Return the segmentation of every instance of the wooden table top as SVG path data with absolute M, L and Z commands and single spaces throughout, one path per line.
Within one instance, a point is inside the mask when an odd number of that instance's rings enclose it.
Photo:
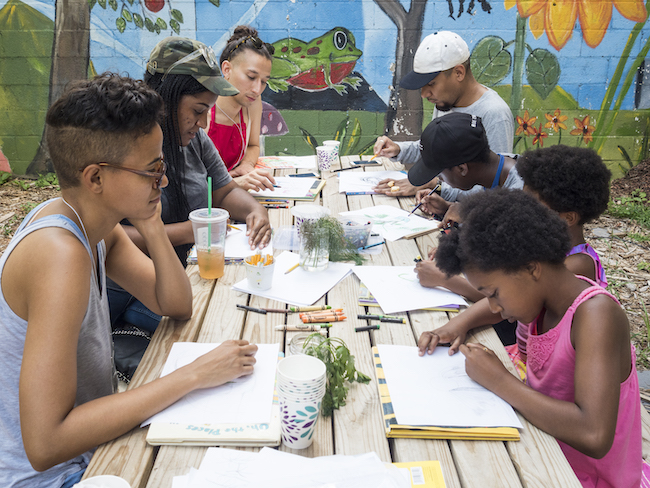
M 394 324 L 371 332 L 355 333 L 353 327 L 366 325 L 366 321 L 357 319 L 356 314 L 368 313 L 358 303 L 359 279 L 352 273 L 336 286 L 316 304 L 331 304 L 346 309 L 348 320 L 333 325 L 330 333 L 343 339 L 354 355 L 357 368 L 373 378 L 369 385 L 354 384 L 350 389 L 346 405 L 335 411 L 330 421 L 319 421 L 312 446 L 303 450 L 292 450 L 280 445 L 281 450 L 310 457 L 338 454 L 352 455 L 373 451 L 385 462 L 439 460 L 447 487 L 581 487 L 554 438 L 537 429 L 520 416 L 524 428 L 519 442 L 386 439 L 380 400 L 376 384 L 371 347 L 378 344 L 415 345 L 421 333 L 444 325 L 450 316 L 448 312 L 415 311 L 402 314 L 407 320 L 406 325 Z M 194 294 L 193 315 L 189 321 L 178 322 L 165 317 L 157 329 L 129 388 L 134 388 L 157 378 L 173 343 L 178 341 L 221 342 L 228 339 L 242 338 L 254 343 L 280 343 L 287 347 L 294 332 L 275 331 L 273 326 L 282 323 L 284 317 L 278 314 L 261 315 L 237 309 L 234 304 L 247 304 L 255 307 L 284 308 L 286 304 L 231 290 L 232 285 L 245 277 L 244 266 L 228 265 L 222 278 L 210 281 L 200 279 L 197 266 L 187 266 Z M 186 475 L 190 468 L 199 466 L 208 447 L 163 446 L 155 449 L 145 443 L 147 428 L 136 428 L 130 432 L 98 448 L 84 477 L 111 474 L 123 477 L 135 488 L 170 488 L 173 476 Z M 409 210 L 414 201 L 412 197 L 398 199 L 381 195 L 347 195 L 338 193 L 337 173 L 326 171 L 323 175 L 327 182 L 320 196 L 320 203 L 331 209 L 333 215 L 374 205 L 391 205 Z M 367 265 L 412 265 L 415 255 L 426 256 L 428 247 L 434 246 L 439 233 L 435 232 L 415 239 L 387 242 L 381 254 L 368 256 Z M 467 340 L 481 343 L 492 349 L 514 375 L 515 371 L 500 341 L 491 327 L 476 328 Z M 272 227 L 293 224 L 289 209 L 269 209 Z M 357 169 L 368 172 L 402 167 L 385 159 L 383 167 Z M 297 315 L 288 315 L 288 324 L 300 323 Z M 349 158 L 341 158 L 343 167 L 349 166 Z M 288 174 L 289 170 L 276 171 L 276 175 Z M 241 448 L 254 451 L 258 448 Z

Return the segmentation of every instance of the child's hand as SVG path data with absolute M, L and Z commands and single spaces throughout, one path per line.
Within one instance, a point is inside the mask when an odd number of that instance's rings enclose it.
M 424 287 L 432 288 L 439 286 L 445 286 L 447 279 L 446 274 L 441 271 L 433 261 L 421 261 L 415 264 L 415 272 L 418 277 L 420 284 Z
M 461 223 L 462 221 L 459 212 L 460 205 L 457 203 L 453 203 L 449 205 L 447 210 L 444 214 L 444 216 L 441 227 L 445 228 L 449 223 Z
M 465 368 L 469 377 L 486 388 L 492 391 L 501 380 L 504 374 L 510 374 L 492 350 L 480 344 L 470 343 L 460 345 L 460 351 L 466 358 Z
M 424 332 L 419 338 L 418 343 L 419 355 L 424 357 L 425 353 L 432 354 L 438 344 L 452 343 L 449 351 L 449 355 L 453 355 L 457 352 L 459 347 L 465 340 L 467 332 L 461 327 L 450 322 L 444 326 L 433 331 Z
M 202 356 L 198 358 L 187 367 L 194 368 L 194 372 L 197 376 L 197 389 L 202 388 L 208 388 L 218 386 L 233 380 L 242 376 L 252 374 L 254 370 L 254 365 L 256 361 L 254 356 L 258 349 L 257 345 L 251 344 L 244 340 L 229 340 L 224 342 L 218 347 Z

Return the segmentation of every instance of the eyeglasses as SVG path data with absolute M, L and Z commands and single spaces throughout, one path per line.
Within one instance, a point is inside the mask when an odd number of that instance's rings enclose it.
M 228 59 L 230 61 L 233 55 L 237 50 L 240 46 L 245 45 L 250 40 L 252 45 L 256 50 L 262 50 L 265 46 L 269 54 L 274 55 L 275 49 L 273 45 L 264 42 L 256 36 L 246 36 L 238 42 L 230 52 Z
M 160 188 L 161 182 L 166 173 L 166 166 L 164 162 L 163 158 L 161 158 L 158 164 L 153 172 L 147 171 L 138 170 L 104 162 L 96 163 L 100 166 L 106 166 L 117 169 L 126 171 L 142 176 L 147 177 L 154 178 L 154 189 Z M 83 169 L 79 170 L 83 172 Z

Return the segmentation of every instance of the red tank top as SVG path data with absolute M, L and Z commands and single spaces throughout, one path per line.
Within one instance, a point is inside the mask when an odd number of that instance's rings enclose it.
M 215 117 L 216 105 L 211 108 L 211 123 L 208 131 L 208 135 L 215 145 L 226 166 L 229 171 L 237 165 L 243 157 L 245 152 L 246 130 L 246 125 L 243 119 L 243 113 L 241 109 L 238 115 L 239 117 L 239 123 L 232 125 L 223 125 L 215 122 Z

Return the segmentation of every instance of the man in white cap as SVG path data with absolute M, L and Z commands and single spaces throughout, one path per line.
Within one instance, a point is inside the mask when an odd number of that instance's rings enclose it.
M 467 44 L 459 35 L 449 31 L 442 31 L 426 36 L 418 48 L 414 58 L 414 69 L 401 79 L 400 86 L 407 89 L 419 89 L 423 98 L 435 104 L 433 119 L 450 112 L 467 113 L 481 117 L 491 149 L 497 153 L 505 154 L 512 153 L 514 132 L 513 116 L 507 103 L 493 90 L 477 82 L 470 69 L 470 54 Z M 386 136 L 380 136 L 374 146 L 374 154 L 398 160 L 408 167 L 420 161 L 420 141 L 395 142 Z M 378 184 L 374 191 L 394 196 L 414 195 L 417 190 L 436 184 L 435 180 L 421 187 L 415 187 L 405 180 L 384 180 Z M 399 191 L 392 190 L 395 186 L 399 186 Z M 391 181 L 395 182 L 389 188 L 388 183 Z

